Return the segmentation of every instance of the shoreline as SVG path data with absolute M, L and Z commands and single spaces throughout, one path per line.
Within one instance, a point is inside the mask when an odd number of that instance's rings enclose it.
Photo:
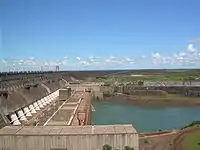
M 200 98 L 198 99 L 192 99 L 191 97 L 191 100 L 181 100 L 181 96 L 180 99 L 174 99 L 172 98 L 168 99 L 160 98 L 156 97 L 155 99 L 149 98 L 151 99 L 145 98 L 138 98 L 130 95 L 126 95 L 124 94 L 122 95 L 116 95 L 108 97 L 104 97 L 103 101 L 110 101 L 110 102 L 114 101 L 123 103 L 128 104 L 130 104 L 135 106 L 150 107 L 193 107 L 200 106 Z
M 135 97 L 130 95 L 126 95 L 125 94 L 121 95 L 116 95 L 108 97 L 104 97 L 103 100 L 98 100 L 96 101 L 118 102 L 123 104 L 127 104 L 135 106 L 144 107 L 183 107 L 199 107 L 200 105 L 200 99 L 196 99 L 186 100 L 177 99 L 168 99 L 160 98 L 160 100 L 157 96 L 155 99 L 138 99 Z M 181 129 L 170 129 L 168 130 L 160 131 L 156 131 L 138 132 L 140 140 L 148 138 L 154 138 L 158 137 L 175 135 L 181 131 Z
M 139 132 L 138 135 L 139 133 L 139 138 L 142 139 L 154 137 L 161 136 L 169 135 L 174 134 L 178 134 L 176 133 L 180 132 L 180 130 L 165 130 L 167 131 L 162 131 L 158 132 L 160 131 L 154 132 Z

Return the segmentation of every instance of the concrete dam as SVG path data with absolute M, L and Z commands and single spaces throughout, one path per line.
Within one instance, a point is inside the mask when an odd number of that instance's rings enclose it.
M 0 80 L 0 107 L 0 149 L 5 150 L 32 150 L 36 149 L 41 150 L 96 150 L 101 149 L 106 143 L 116 149 L 123 149 L 124 146 L 129 146 L 134 148 L 134 150 L 139 150 L 139 137 L 137 132 L 132 125 L 127 124 L 119 125 L 91 125 L 92 106 L 91 108 L 92 101 L 95 97 L 104 98 L 99 85 L 96 83 L 86 83 L 82 81 L 75 80 L 70 75 L 64 72 L 36 72 L 32 73 L 12 74 L 2 74 Z

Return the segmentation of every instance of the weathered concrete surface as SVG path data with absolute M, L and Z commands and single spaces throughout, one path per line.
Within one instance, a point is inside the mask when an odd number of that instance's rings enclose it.
M 1 96 L 0 99 L 1 104 L 1 108 L 4 114 L 8 114 L 17 110 L 18 109 L 23 107 L 31 103 L 48 95 L 49 94 L 48 90 L 44 87 L 40 85 L 35 86 L 30 86 L 30 88 L 22 88 L 12 92 L 8 95 L 7 100 L 5 97 Z M 64 84 L 65 83 L 56 81 L 54 82 L 44 84 L 53 92 L 60 88 L 60 87 L 64 85 Z
M 108 144 L 117 149 L 123 149 L 124 146 L 129 146 L 134 148 L 134 150 L 139 150 L 139 137 L 137 132 L 132 125 L 118 125 L 98 126 L 42 126 L 32 127 L 28 126 L 22 127 L 11 126 L 11 127 L 7 126 L 0 130 L 0 149 L 21 150 L 31 150 L 35 149 L 40 150 L 60 149 L 77 150 L 95 150 L 102 149 L 103 145 Z
M 68 99 L 71 95 L 71 89 L 69 88 L 65 88 L 67 89 L 60 89 L 59 92 L 59 100 L 62 100 L 60 101 Z
M 2 117 L 3 113 L 2 115 L 0 113 L 0 129 L 5 126 L 7 125 L 3 118 L 3 115 Z
M 103 99 L 103 92 L 101 90 L 101 86 L 99 84 L 95 83 L 89 83 L 87 84 L 71 84 L 70 86 L 72 90 L 75 90 L 76 88 L 76 91 L 84 91 L 86 89 L 90 88 L 92 91 L 93 95 L 95 99 L 98 98 L 99 99 Z
M 92 97 L 92 93 L 89 91 L 87 91 L 83 93 L 83 97 L 79 100 L 79 104 L 77 104 L 77 109 L 75 111 L 71 125 L 90 125 L 91 123 L 91 107 Z
M 49 82 L 48 84 L 48 82 L 43 85 L 45 85 L 50 88 L 51 91 L 55 91 L 59 89 L 61 85 L 60 84 L 58 81 L 53 81 L 55 82 Z
M 1 108 L 4 114 L 7 114 L 15 111 L 16 110 L 29 104 L 36 100 L 37 100 L 47 95 L 48 93 L 45 88 L 41 87 L 43 86 L 38 85 L 37 87 L 30 87 L 30 89 L 24 89 L 24 88 L 13 92 L 9 94 L 7 100 L 6 98 L 1 96 Z

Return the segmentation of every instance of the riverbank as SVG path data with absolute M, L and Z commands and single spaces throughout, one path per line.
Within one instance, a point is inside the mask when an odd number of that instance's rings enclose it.
M 177 97 L 173 96 L 167 97 L 161 97 L 143 96 L 136 96 L 128 95 L 122 94 L 124 95 L 115 95 L 108 97 L 104 97 L 104 100 L 107 101 L 115 101 L 130 104 L 135 106 L 152 107 L 187 107 L 200 106 L 200 98 L 182 97 Z

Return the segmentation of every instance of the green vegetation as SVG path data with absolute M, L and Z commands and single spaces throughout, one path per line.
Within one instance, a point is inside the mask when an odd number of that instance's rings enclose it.
M 114 93 L 103 93 L 103 96 L 106 97 L 111 97 L 115 95 Z
M 183 146 L 184 150 L 200 150 L 200 131 L 195 131 L 197 132 L 193 132 L 186 134 L 188 135 L 184 138 L 183 142 Z
M 111 148 L 113 147 L 107 144 L 106 143 L 103 147 L 103 150 L 120 150 L 116 148 Z M 124 146 L 123 150 L 134 150 L 134 148 L 128 146 Z
M 165 96 L 166 95 L 160 96 L 152 96 L 154 95 L 150 96 L 149 95 L 145 96 L 146 95 L 143 96 L 132 96 L 133 98 L 143 100 L 199 100 L 199 97 L 186 97 L 174 94 L 168 94 Z
M 165 82 L 169 81 L 178 82 L 187 82 L 189 83 L 193 81 L 200 81 L 200 70 L 162 70 L 164 71 L 155 70 L 147 71 L 149 70 L 144 71 L 140 70 L 142 71 L 132 71 L 132 73 L 125 74 L 111 75 L 99 77 L 93 78 L 93 81 L 100 82 L 108 83 L 121 82 L 129 82 L 144 81 L 161 82 L 161 81 Z
M 189 127 L 198 126 L 200 125 L 200 121 L 193 121 L 193 122 L 183 127 L 181 130 Z
M 123 150 L 133 150 L 135 149 L 128 146 L 125 146 Z
M 112 146 L 111 146 L 107 144 L 106 143 L 103 147 L 103 150 L 112 150 Z
M 146 138 L 144 141 L 145 144 L 148 144 L 149 142 Z

